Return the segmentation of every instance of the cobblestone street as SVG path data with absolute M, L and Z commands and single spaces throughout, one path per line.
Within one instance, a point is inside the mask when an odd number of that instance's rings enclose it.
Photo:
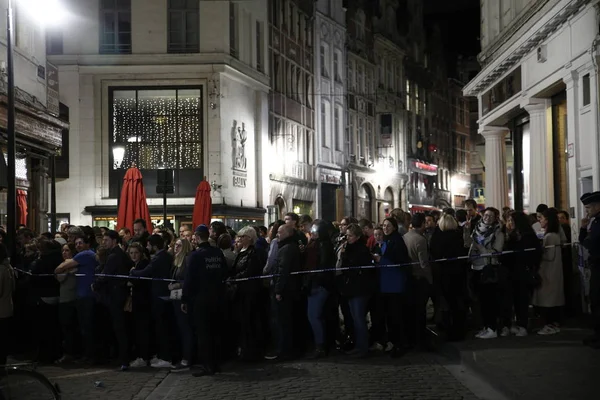
M 54 383 L 59 383 L 64 400 L 109 399 L 148 399 L 152 400 L 161 399 L 330 399 L 344 398 L 349 399 L 418 399 L 477 400 L 478 398 L 439 363 L 439 357 L 432 354 L 410 354 L 401 359 L 393 360 L 384 356 L 374 357 L 364 360 L 353 360 L 343 356 L 332 357 L 316 362 L 307 360 L 278 364 L 231 364 L 224 366 L 224 373 L 211 377 L 193 378 L 190 372 L 176 374 L 161 370 L 146 369 L 123 372 L 110 368 L 75 368 L 41 367 L 37 370 L 43 373 Z

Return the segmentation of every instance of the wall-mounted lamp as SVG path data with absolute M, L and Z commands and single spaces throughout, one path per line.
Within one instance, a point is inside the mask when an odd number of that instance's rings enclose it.
M 215 179 L 211 183 L 211 188 L 213 192 L 215 192 L 222 188 L 222 185 L 218 185 Z

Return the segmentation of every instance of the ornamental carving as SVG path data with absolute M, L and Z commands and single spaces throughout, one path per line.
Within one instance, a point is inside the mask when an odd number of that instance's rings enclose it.
M 243 171 L 247 171 L 247 159 L 245 155 L 245 145 L 247 138 L 247 133 L 245 130 L 245 123 L 241 122 L 241 127 L 236 125 L 239 123 L 234 119 L 232 130 L 232 146 L 233 168 L 234 170 Z

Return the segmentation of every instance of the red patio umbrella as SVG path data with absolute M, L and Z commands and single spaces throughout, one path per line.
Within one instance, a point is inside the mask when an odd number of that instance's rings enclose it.
M 126 171 L 123 181 L 123 186 L 121 191 L 117 222 L 117 229 L 125 227 L 133 229 L 133 223 L 136 219 L 140 218 L 145 220 L 147 224 L 147 229 L 152 232 L 151 219 L 147 203 L 145 190 L 143 184 L 141 172 L 134 165 Z
M 210 193 L 211 189 L 210 184 L 204 179 L 197 187 L 193 212 L 193 216 L 192 220 L 194 225 L 193 229 L 201 224 L 209 225 L 211 221 L 212 213 L 212 201 Z
M 17 206 L 18 224 L 23 225 L 27 225 L 28 208 L 27 205 L 27 192 L 18 188 L 17 193 L 17 200 L 16 198 Z

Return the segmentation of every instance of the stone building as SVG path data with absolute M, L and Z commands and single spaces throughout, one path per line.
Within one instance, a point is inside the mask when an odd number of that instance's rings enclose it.
M 48 59 L 58 67 L 60 79 L 60 100 L 69 110 L 69 178 L 57 183 L 57 209 L 63 218 L 74 224 L 115 226 L 118 196 L 124 172 L 134 163 L 141 169 L 153 223 L 162 223 L 162 196 L 156 189 L 158 172 L 162 169 L 173 170 L 175 193 L 168 196 L 167 219 L 176 226 L 190 222 L 196 188 L 204 176 L 212 184 L 213 218 L 222 220 L 235 229 L 244 224 L 263 224 L 266 208 L 264 169 L 270 157 L 262 151 L 269 138 L 269 34 L 268 5 L 266 0 L 209 2 L 193 0 L 64 0 L 64 5 L 69 11 L 70 19 L 48 37 Z
M 584 193 L 600 189 L 598 97 L 598 58 L 599 10 L 597 2 L 588 0 L 482 0 L 481 5 L 481 52 L 478 57 L 482 67 L 481 72 L 464 87 L 464 94 L 477 97 L 479 105 L 479 131 L 485 140 L 485 205 L 499 208 L 509 206 L 534 212 L 537 205 L 543 203 L 570 211 L 575 229 L 584 211 L 578 198 Z

